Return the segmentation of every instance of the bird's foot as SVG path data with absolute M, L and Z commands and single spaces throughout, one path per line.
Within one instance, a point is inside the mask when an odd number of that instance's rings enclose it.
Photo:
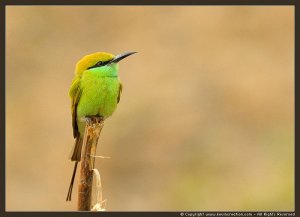
M 102 116 L 94 116 L 96 123 L 101 123 L 104 119 Z
M 85 119 L 86 125 L 91 126 L 93 123 L 92 116 L 85 116 Z
M 101 123 L 104 119 L 102 116 L 94 115 L 90 116 L 85 116 L 85 120 L 87 125 L 91 125 L 95 123 Z

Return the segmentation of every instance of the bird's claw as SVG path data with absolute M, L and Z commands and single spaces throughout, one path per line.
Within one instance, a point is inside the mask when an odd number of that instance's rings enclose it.
M 85 116 L 85 118 L 86 124 L 90 126 L 95 123 L 101 123 L 103 121 L 103 117 L 101 116 Z
M 93 121 L 92 122 L 92 117 L 88 116 L 86 116 L 85 119 L 86 125 L 91 126 Z
M 94 117 L 96 122 L 96 123 L 100 123 L 104 120 L 102 116 L 96 116 Z

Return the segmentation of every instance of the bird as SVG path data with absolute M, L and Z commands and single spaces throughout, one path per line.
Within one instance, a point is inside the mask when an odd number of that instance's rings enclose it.
M 113 114 L 120 100 L 120 96 L 122 92 L 122 84 L 120 80 L 118 72 L 119 70 L 119 61 L 138 52 L 126 52 L 115 56 L 113 54 L 105 52 L 97 52 L 85 56 L 78 61 L 75 68 L 75 75 L 72 81 L 69 91 L 69 96 L 71 100 L 72 125 L 73 129 L 73 136 L 75 140 L 73 147 L 69 156 L 70 161 L 75 161 L 74 168 L 67 196 L 66 201 L 71 201 L 72 190 L 78 162 L 81 160 L 81 151 L 83 142 L 85 126 L 85 118 L 96 116 L 100 117 L 104 120 Z

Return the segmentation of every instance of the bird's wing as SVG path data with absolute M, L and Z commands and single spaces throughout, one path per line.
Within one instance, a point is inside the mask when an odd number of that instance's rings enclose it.
M 81 94 L 80 82 L 80 78 L 79 77 L 75 77 L 72 82 L 69 92 L 69 95 L 71 99 L 71 107 L 72 117 L 73 135 L 75 139 L 77 137 L 79 132 L 78 133 L 77 116 L 77 107 Z
M 117 100 L 118 104 L 120 100 L 120 98 L 122 91 L 123 86 L 121 82 L 120 83 L 119 88 L 119 92 Z

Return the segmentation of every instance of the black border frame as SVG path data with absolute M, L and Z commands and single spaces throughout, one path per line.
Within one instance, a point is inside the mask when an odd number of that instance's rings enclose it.
M 0 216 L 45 216 L 62 216 L 66 217 L 71 216 L 94 216 L 98 215 L 107 216 L 118 216 L 122 215 L 139 216 L 189 216 L 186 214 L 195 214 L 195 216 L 207 216 L 214 213 L 220 216 L 242 216 L 250 213 L 254 216 L 261 216 L 258 214 L 262 212 L 262 216 L 295 216 L 296 209 L 296 197 L 298 189 L 296 183 L 297 178 L 296 177 L 297 161 L 296 157 L 297 153 L 296 145 L 298 141 L 297 137 L 299 118 L 296 111 L 299 108 L 297 100 L 299 89 L 297 85 L 299 82 L 299 63 L 297 62 L 299 57 L 299 39 L 297 39 L 299 28 L 300 17 L 297 8 L 296 0 L 212 0 L 187 0 L 183 1 L 175 0 L 143 0 L 142 2 L 137 0 L 56 0 L 5 0 L 0 1 L 1 31 L 0 37 L 1 41 L 0 49 L 1 51 L 0 65 L 1 69 L 0 78 L 0 98 L 1 102 L 0 111 L 0 137 L 1 141 L 0 152 L 0 182 L 1 180 L 0 190 L 1 194 L 0 199 Z M 153 5 L 207 5 L 217 5 L 221 6 L 232 5 L 250 6 L 277 5 L 285 5 L 294 6 L 295 16 L 295 33 L 294 37 L 295 43 L 295 90 L 295 99 L 294 103 L 295 119 L 295 144 L 294 148 L 295 152 L 295 180 L 295 199 L 294 197 L 295 208 L 295 212 L 268 212 L 264 211 L 260 212 L 203 212 L 199 211 L 167 212 L 160 211 L 156 212 L 91 212 L 80 212 L 76 211 L 72 212 L 22 212 L 6 211 L 5 202 L 5 158 L 6 132 L 5 128 L 6 124 L 5 107 L 6 97 L 5 93 L 6 89 L 5 83 L 6 79 L 5 74 L 6 70 L 5 69 L 6 54 L 5 45 L 6 45 L 5 38 L 6 22 L 5 7 L 13 5 L 55 5 L 59 6 L 64 5 L 138 5 L 146 6 Z

